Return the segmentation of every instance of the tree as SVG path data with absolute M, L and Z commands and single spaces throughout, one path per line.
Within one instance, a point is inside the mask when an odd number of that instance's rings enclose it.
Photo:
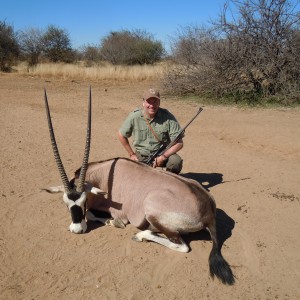
M 219 17 L 208 30 L 204 31 L 197 27 L 185 28 L 178 37 L 173 45 L 173 56 L 178 65 L 167 77 L 166 83 L 169 87 L 183 93 L 212 93 L 216 96 L 233 95 L 237 101 L 242 98 L 250 96 L 256 102 L 258 98 L 279 96 L 283 98 L 287 96 L 294 101 L 299 101 L 300 77 L 300 50 L 299 45 L 300 15 L 289 0 L 232 0 L 227 2 Z
M 210 28 L 203 26 L 199 27 L 195 26 L 186 26 L 184 27 L 180 27 L 177 32 L 177 37 L 171 41 L 171 48 L 173 59 L 178 63 L 185 65 L 197 65 L 202 63 L 200 62 L 206 61 L 207 57 L 202 57 L 206 54 L 207 43 L 211 43 L 215 39 Z
M 218 39 L 213 29 L 208 27 L 187 26 L 179 29 L 177 33 L 177 37 L 173 39 L 171 45 L 172 57 L 175 63 L 166 74 L 164 84 L 168 91 L 175 94 L 195 94 L 199 95 L 202 94 L 215 93 L 221 88 L 220 81 L 223 78 L 217 73 L 213 53 L 225 42 L 221 39 Z
M 86 63 L 87 66 L 90 66 L 96 63 L 100 62 L 101 58 L 100 54 L 100 50 L 98 46 L 88 44 L 83 46 L 80 51 L 81 57 Z
M 231 46 L 231 59 L 230 63 L 234 68 L 236 74 L 238 69 L 240 70 L 236 75 L 240 77 L 244 84 L 250 83 L 253 87 L 254 91 L 258 93 L 262 92 L 268 95 L 273 95 L 283 90 L 287 82 L 300 75 L 300 48 L 296 46 L 294 42 L 295 36 L 295 31 L 299 31 L 299 26 L 300 14 L 294 11 L 294 6 L 288 0 L 247 0 L 243 2 L 232 0 L 239 13 L 239 18 L 235 21 L 228 21 L 226 14 L 226 7 L 219 20 L 216 24 L 217 28 L 226 34 L 228 46 Z M 295 67 L 298 69 L 298 74 L 293 74 L 289 71 Z M 223 66 L 226 61 L 223 60 Z
M 127 64 L 131 65 L 136 64 L 144 65 L 142 64 L 153 64 L 161 60 L 165 53 L 165 52 L 161 43 L 161 42 L 157 41 L 153 41 L 148 39 L 142 39 L 138 40 L 138 38 L 131 46 L 130 48 L 131 52 L 131 56 L 129 56 L 127 63 Z
M 129 48 L 130 38 L 130 33 L 126 31 L 122 31 L 124 32 L 110 32 L 110 34 L 102 39 L 100 45 L 100 54 L 103 60 L 105 60 L 115 65 L 116 64 L 123 64 L 128 60 L 128 56 L 130 52 Z
M 14 31 L 12 26 L 7 25 L 5 21 L 0 21 L 0 70 L 6 72 L 11 70 L 11 67 L 14 61 L 19 55 L 19 46 L 17 41 L 15 32 Z
M 61 29 L 52 25 L 50 25 L 43 36 L 43 51 L 45 55 L 50 61 L 55 62 L 70 62 L 74 61 L 75 54 L 71 46 L 71 41 L 68 34 L 66 30 Z
M 28 29 L 20 32 L 18 36 L 20 46 L 22 54 L 24 55 L 28 62 L 29 66 L 33 66 L 38 64 L 40 56 L 42 52 L 43 48 L 43 36 L 44 34 L 42 30 L 35 28 L 30 28 Z
M 132 31 L 124 30 L 119 32 L 112 32 L 101 40 L 100 51 L 102 59 L 106 60 L 114 64 L 124 64 L 128 65 L 141 64 L 152 64 L 162 59 L 165 52 L 161 42 L 154 40 L 152 36 L 145 31 L 138 30 Z

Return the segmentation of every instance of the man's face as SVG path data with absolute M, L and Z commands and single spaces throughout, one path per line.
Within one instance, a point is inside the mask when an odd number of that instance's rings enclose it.
M 160 105 L 160 100 L 156 98 L 150 98 L 148 99 L 143 101 L 143 104 L 144 110 L 150 117 L 154 117 L 158 110 Z

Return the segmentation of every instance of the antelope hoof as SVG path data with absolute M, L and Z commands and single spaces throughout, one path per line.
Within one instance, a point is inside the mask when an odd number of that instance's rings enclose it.
M 141 238 L 136 235 L 135 234 L 132 238 L 133 241 L 140 242 L 147 242 L 147 240 L 143 238 Z
M 123 220 L 117 219 L 110 219 L 106 221 L 105 225 L 113 226 L 114 227 L 123 229 L 125 228 L 125 224 L 121 221 Z

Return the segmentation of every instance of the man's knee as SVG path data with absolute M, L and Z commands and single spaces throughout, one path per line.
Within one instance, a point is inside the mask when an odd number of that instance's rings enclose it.
M 168 159 L 166 166 L 166 170 L 176 174 L 179 174 L 182 169 L 183 161 L 181 157 L 177 154 L 172 154 Z

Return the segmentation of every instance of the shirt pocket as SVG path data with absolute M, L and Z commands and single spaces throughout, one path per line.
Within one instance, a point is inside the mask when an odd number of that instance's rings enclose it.
M 142 128 L 134 130 L 133 135 L 134 135 L 134 139 L 137 143 L 147 140 L 148 136 L 148 133 L 147 128 L 143 129 L 144 128 Z
M 164 143 L 168 143 L 170 140 L 167 126 L 163 125 L 156 125 L 155 127 L 155 131 L 161 142 L 162 141 Z

